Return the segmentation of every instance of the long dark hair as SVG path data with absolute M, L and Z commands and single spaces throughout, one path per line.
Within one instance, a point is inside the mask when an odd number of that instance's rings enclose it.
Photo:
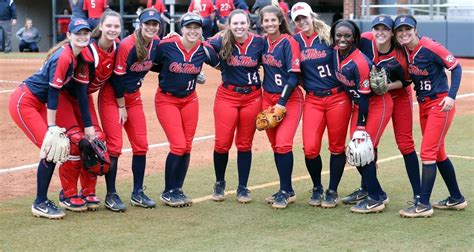
M 260 10 L 259 14 L 260 18 L 260 23 L 263 23 L 263 18 L 265 13 L 271 13 L 275 14 L 279 21 L 281 22 L 279 26 L 279 30 L 281 34 L 284 34 L 293 35 L 293 34 L 290 29 L 287 21 L 286 18 L 283 17 L 283 14 L 280 8 L 276 6 L 270 5 L 268 5 Z

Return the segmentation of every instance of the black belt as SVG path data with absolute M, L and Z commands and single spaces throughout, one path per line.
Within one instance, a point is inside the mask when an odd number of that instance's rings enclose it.
M 419 97 L 417 97 L 417 101 L 420 103 L 422 103 L 434 100 L 441 97 L 445 96 L 448 93 L 446 92 L 442 92 L 444 93 L 435 94 L 427 96 Z
M 223 87 L 229 90 L 236 92 L 240 94 L 249 94 L 256 90 L 260 89 L 261 87 L 260 85 L 244 86 L 239 86 L 226 83 L 222 83 Z
M 178 94 L 170 92 L 164 90 L 160 90 L 160 92 L 166 95 L 178 98 L 184 98 L 188 96 L 194 92 L 194 90 L 187 92 L 183 94 Z
M 315 96 L 320 97 L 327 97 L 341 92 L 344 91 L 344 87 L 335 87 L 335 88 L 324 90 L 308 90 L 308 94 L 309 93 Z

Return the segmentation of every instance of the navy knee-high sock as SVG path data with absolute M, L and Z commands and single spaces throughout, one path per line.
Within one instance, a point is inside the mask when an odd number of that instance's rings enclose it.
M 330 160 L 330 176 L 329 189 L 335 191 L 337 191 L 338 186 L 342 177 L 344 170 L 346 159 L 345 153 L 343 153 L 338 155 L 332 154 L 331 153 Z
M 109 171 L 105 174 L 105 178 L 107 191 L 108 195 L 110 193 L 115 193 L 116 191 L 116 187 L 115 182 L 116 184 L 116 178 L 118 166 L 118 157 L 114 157 L 112 156 L 110 157 L 111 163 L 109 169 Z
M 181 156 L 176 155 L 170 152 L 167 157 L 165 165 L 165 187 L 164 192 L 168 191 L 172 189 L 176 189 L 178 180 L 177 175 L 179 172 L 179 165 L 181 160 Z
M 417 155 L 415 151 L 412 152 L 408 154 L 404 155 L 403 155 L 405 166 L 410 183 L 412 187 L 413 193 L 414 196 L 420 194 L 421 186 L 420 172 L 418 159 Z
M 189 167 L 190 159 L 190 153 L 186 153 L 181 157 L 181 161 L 179 165 L 177 183 L 177 188 L 182 188 L 184 183 L 185 178 Z
M 45 159 L 41 159 L 39 163 L 37 173 L 37 188 L 36 203 L 38 204 L 44 202 L 48 199 L 47 196 L 48 190 L 52 176 L 54 172 L 55 167 L 55 163 L 51 162 L 47 162 Z
M 375 162 L 371 162 L 363 167 L 362 168 L 361 170 L 363 175 L 363 181 L 366 186 L 367 191 L 369 196 L 374 200 L 379 200 L 382 193 L 381 188 L 376 175 L 376 167 Z
M 225 181 L 225 174 L 228 161 L 228 152 L 222 154 L 215 151 L 214 152 L 214 167 L 216 179 L 216 181 Z
M 251 167 L 252 153 L 251 151 L 241 152 L 243 151 L 238 151 L 237 158 L 238 175 L 239 185 L 245 186 L 246 188 L 248 181 L 249 175 Z
M 322 161 L 320 156 L 319 154 L 316 158 L 310 159 L 305 157 L 305 161 L 306 167 L 309 173 L 313 183 L 313 187 L 317 188 L 322 187 L 321 180 Z
M 458 186 L 458 185 L 454 168 L 449 158 L 446 159 L 446 160 L 439 162 L 436 163 L 438 167 L 438 169 L 449 191 L 451 197 L 455 199 L 461 199 L 462 195 Z
M 143 189 L 144 176 L 145 172 L 146 162 L 146 156 L 144 155 L 133 155 L 132 160 L 133 183 L 133 192 L 136 193 L 141 190 Z
M 433 187 L 435 182 L 436 176 L 436 164 L 423 164 L 422 167 L 422 179 L 421 184 L 420 201 L 421 203 L 426 205 L 430 204 L 430 198 Z
M 290 150 L 290 152 L 283 154 L 274 153 L 275 160 L 277 164 L 277 168 L 280 179 L 280 190 L 283 190 L 287 192 L 293 192 L 292 183 L 291 179 L 293 168 L 293 154 Z

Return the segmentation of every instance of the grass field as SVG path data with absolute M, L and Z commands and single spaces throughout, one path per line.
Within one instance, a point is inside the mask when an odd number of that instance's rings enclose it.
M 264 185 L 278 180 L 271 151 L 255 155 L 249 185 L 260 187 L 251 191 L 255 202 L 242 206 L 236 202 L 233 195 L 228 195 L 226 201 L 217 203 L 201 198 L 211 193 L 214 177 L 213 166 L 192 167 L 188 174 L 184 189 L 188 195 L 201 201 L 188 208 L 175 209 L 160 205 L 155 209 L 132 208 L 128 203 L 131 179 L 118 183 L 118 190 L 130 209 L 125 213 L 111 213 L 102 206 L 98 212 L 76 213 L 68 212 L 64 220 L 57 221 L 34 218 L 31 214 L 30 208 L 34 192 L 29 197 L 0 203 L 0 251 L 64 250 L 189 250 L 240 251 L 295 250 L 299 251 L 330 250 L 362 250 L 366 251 L 385 250 L 408 250 L 436 251 L 445 250 L 465 251 L 474 250 L 474 213 L 471 206 L 464 211 L 436 211 L 432 219 L 401 219 L 397 213 L 411 197 L 411 191 L 403 162 L 396 147 L 391 127 L 386 130 L 379 149 L 380 154 L 379 175 L 382 185 L 391 198 L 388 207 L 382 214 L 361 215 L 350 213 L 349 206 L 341 205 L 331 210 L 311 207 L 307 204 L 311 186 L 304 163 L 301 146 L 295 146 L 295 153 L 294 186 L 298 199 L 286 210 L 274 210 L 264 203 L 264 198 L 279 189 L 277 183 Z M 458 115 L 447 137 L 447 147 L 455 166 L 461 189 L 467 199 L 474 199 L 474 185 L 471 180 L 474 176 L 473 161 L 474 151 L 472 141 L 474 116 Z M 347 167 L 339 191 L 340 195 L 346 195 L 359 185 L 360 178 L 356 170 Z M 147 193 L 156 201 L 163 187 L 163 173 L 146 176 Z M 235 189 L 237 181 L 235 159 L 230 159 L 226 178 L 229 192 Z M 447 190 L 439 174 L 431 200 L 438 200 L 447 196 Z M 328 177 L 327 172 L 328 154 L 324 152 L 323 184 L 327 185 Z M 418 123 L 414 128 L 415 139 L 420 139 Z M 103 184 L 98 189 L 102 199 L 105 191 Z M 55 192 L 50 194 L 50 198 L 57 200 Z

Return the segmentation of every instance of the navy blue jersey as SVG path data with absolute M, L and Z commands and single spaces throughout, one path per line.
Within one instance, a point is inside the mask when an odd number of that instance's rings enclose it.
M 294 35 L 294 39 L 299 43 L 301 54 L 300 53 L 301 65 L 301 70 L 303 77 L 303 86 L 305 90 L 325 90 L 333 88 L 340 85 L 340 84 L 337 80 L 334 70 L 335 68 L 333 58 L 334 50 L 323 41 L 320 38 L 317 33 L 313 33 L 309 38 L 302 32 L 301 32 Z
M 407 59 L 403 51 L 399 48 L 393 47 L 386 53 L 382 53 L 378 52 L 375 42 L 375 39 L 372 32 L 366 32 L 361 35 L 361 40 L 359 49 L 379 68 L 384 68 L 387 74 L 387 78 L 392 82 L 400 80 L 405 88 L 411 81 L 408 72 L 408 68 Z
M 300 51 L 298 44 L 293 38 L 286 34 L 282 34 L 276 41 L 271 42 L 270 38 L 267 37 L 262 58 L 262 63 L 265 71 L 263 85 L 266 92 L 273 93 L 282 93 L 285 86 L 287 84 L 293 87 L 297 87 L 297 78 L 294 78 L 294 83 L 289 83 L 290 74 L 300 72 L 300 61 L 299 57 Z
M 261 82 L 259 74 L 259 69 L 264 48 L 264 38 L 254 34 L 250 33 L 248 37 L 243 44 L 238 43 L 234 44 L 232 54 L 225 60 L 221 59 L 221 69 L 222 81 L 225 83 L 240 86 L 260 86 Z M 222 46 L 222 35 L 218 35 L 210 39 L 210 43 L 217 53 L 220 51 Z
M 137 61 L 137 53 L 135 43 L 135 34 L 132 34 L 123 40 L 120 44 L 117 51 L 114 72 L 117 77 L 112 79 L 114 86 L 121 86 L 125 92 L 132 93 L 141 87 L 143 79 L 151 68 L 153 63 L 152 60 L 156 57 L 158 44 L 159 44 L 159 38 L 155 37 L 147 48 L 148 54 L 145 60 L 141 62 Z
M 161 90 L 179 96 L 184 96 L 195 90 L 196 79 L 202 68 L 203 63 L 207 63 L 213 67 L 217 67 L 220 63 L 215 50 L 206 42 L 198 41 L 194 48 L 188 51 L 184 47 L 179 37 L 175 37 L 160 41 L 158 48 L 158 53 L 155 58 L 154 62 L 160 65 L 159 84 Z M 205 47 L 209 53 L 210 58 L 207 57 L 204 47 Z
M 416 92 L 418 98 L 430 96 L 440 93 L 447 92 L 449 89 L 445 68 L 452 71 L 459 63 L 457 59 L 442 45 L 426 37 L 422 37 L 414 50 L 410 52 L 406 47 L 405 50 L 409 63 L 408 70 L 413 81 Z
M 73 78 L 74 72 L 77 62 L 73 53 L 72 49 L 68 43 L 53 53 L 53 54 L 36 73 L 31 76 L 24 81 L 30 90 L 41 102 L 46 103 L 48 100 L 48 91 L 50 87 L 58 89 L 62 89 Z M 78 82 L 87 84 L 87 76 L 83 73 L 77 73 L 74 77 Z
M 359 49 L 355 48 L 353 50 L 346 58 L 342 58 L 339 54 L 336 47 L 334 55 L 334 63 L 336 67 L 336 77 L 343 85 L 350 98 L 355 102 L 358 102 L 361 94 L 370 94 L 371 91 L 369 81 L 370 70 L 372 66 L 371 62 Z

